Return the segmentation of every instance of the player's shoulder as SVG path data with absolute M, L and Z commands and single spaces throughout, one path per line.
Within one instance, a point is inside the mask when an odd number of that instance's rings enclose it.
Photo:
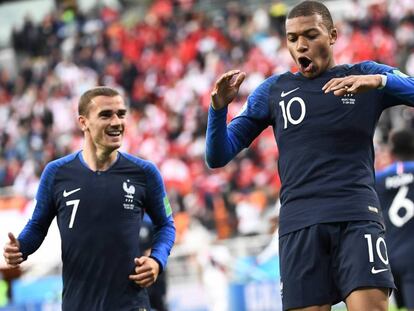
M 351 70 L 356 70 L 360 72 L 362 74 L 380 74 L 388 72 L 391 72 L 397 68 L 395 68 L 385 64 L 378 63 L 374 61 L 370 60 L 366 60 L 368 61 L 363 61 L 358 63 L 352 64 L 350 67 Z
M 284 80 L 286 81 L 285 77 L 289 77 L 289 72 L 284 72 L 286 73 L 278 74 L 274 74 L 268 77 L 257 86 L 254 90 L 249 96 L 249 100 L 250 104 L 252 103 L 262 105 L 262 104 L 266 104 L 271 96 L 273 88 L 280 83 L 280 81 Z
M 275 74 L 268 77 L 262 82 L 261 82 L 255 90 L 254 92 L 255 94 L 259 93 L 266 94 L 268 95 L 271 88 L 278 82 L 280 78 L 283 74 Z
M 62 157 L 49 162 L 46 166 L 45 169 L 46 170 L 56 170 L 61 167 L 62 167 L 67 164 L 70 163 L 76 159 L 81 151 L 78 151 Z
M 42 174 L 44 180 L 48 180 L 52 181 L 58 170 L 68 164 L 75 160 L 78 156 L 80 152 L 81 151 L 78 151 L 73 153 L 49 162 L 45 167 Z
M 156 172 L 158 172 L 158 169 L 155 164 L 151 161 L 130 154 L 125 152 L 119 152 L 120 156 L 122 157 L 132 165 L 136 167 L 138 169 L 143 170 L 146 174 Z
M 395 174 L 396 170 L 396 163 L 392 163 L 384 168 L 375 172 L 375 176 L 377 183 L 379 183 L 386 179 L 385 178 Z
M 406 161 L 402 162 L 395 162 L 385 167 L 384 169 L 377 171 L 375 175 L 377 180 L 381 180 L 393 175 L 405 173 L 414 173 L 414 161 Z

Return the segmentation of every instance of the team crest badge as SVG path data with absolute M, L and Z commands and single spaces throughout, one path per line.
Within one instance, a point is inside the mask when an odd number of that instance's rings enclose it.
M 132 210 L 134 209 L 133 199 L 134 199 L 135 190 L 136 190 L 134 185 L 128 184 L 130 182 L 129 178 L 126 182 L 123 182 L 123 189 L 126 194 L 124 195 L 125 199 L 123 206 L 125 208 L 123 209 Z

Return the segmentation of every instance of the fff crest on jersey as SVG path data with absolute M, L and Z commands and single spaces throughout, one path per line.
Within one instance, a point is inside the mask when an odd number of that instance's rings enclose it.
M 134 208 L 133 200 L 134 198 L 135 190 L 135 186 L 133 185 L 129 185 L 130 180 L 129 179 L 125 182 L 123 182 L 123 189 L 126 194 L 124 195 L 125 199 L 125 200 L 123 204 L 124 209 L 131 210 L 135 209 Z
M 346 93 L 346 95 L 345 93 L 341 99 L 343 104 L 352 105 L 356 104 L 355 103 L 355 98 L 353 98 L 354 94 L 352 93 Z

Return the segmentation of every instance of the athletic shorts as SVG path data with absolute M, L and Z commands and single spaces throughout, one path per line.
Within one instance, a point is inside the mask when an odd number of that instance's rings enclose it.
M 403 259 L 404 262 L 399 262 L 402 260 L 391 260 L 391 264 L 393 275 L 395 280 L 396 288 L 394 294 L 397 306 L 400 308 L 414 309 L 414 266 L 411 257 L 409 261 Z
M 280 257 L 281 289 L 283 310 L 326 304 L 332 305 L 342 301 L 355 289 L 370 287 L 395 289 L 394 282 L 389 263 L 384 236 L 385 232 L 382 224 L 372 221 L 354 221 L 350 222 L 325 223 L 318 224 L 281 236 L 279 240 Z

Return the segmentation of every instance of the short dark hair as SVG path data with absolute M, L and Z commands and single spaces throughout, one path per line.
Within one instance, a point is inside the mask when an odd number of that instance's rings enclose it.
M 399 160 L 405 161 L 410 160 L 414 160 L 414 131 L 410 129 L 402 129 L 404 130 L 399 130 L 391 133 L 389 138 L 390 148 L 391 153 Z
M 304 16 L 311 16 L 317 14 L 321 16 L 324 24 L 329 31 L 334 28 L 333 20 L 330 12 L 326 6 L 322 3 L 317 1 L 303 1 L 291 9 L 287 16 L 287 19 Z
M 81 95 L 78 106 L 78 114 L 81 115 L 85 116 L 88 114 L 89 110 L 89 106 L 92 99 L 98 96 L 106 96 L 111 97 L 120 96 L 120 93 L 116 90 L 110 87 L 104 86 L 98 86 L 87 91 Z

